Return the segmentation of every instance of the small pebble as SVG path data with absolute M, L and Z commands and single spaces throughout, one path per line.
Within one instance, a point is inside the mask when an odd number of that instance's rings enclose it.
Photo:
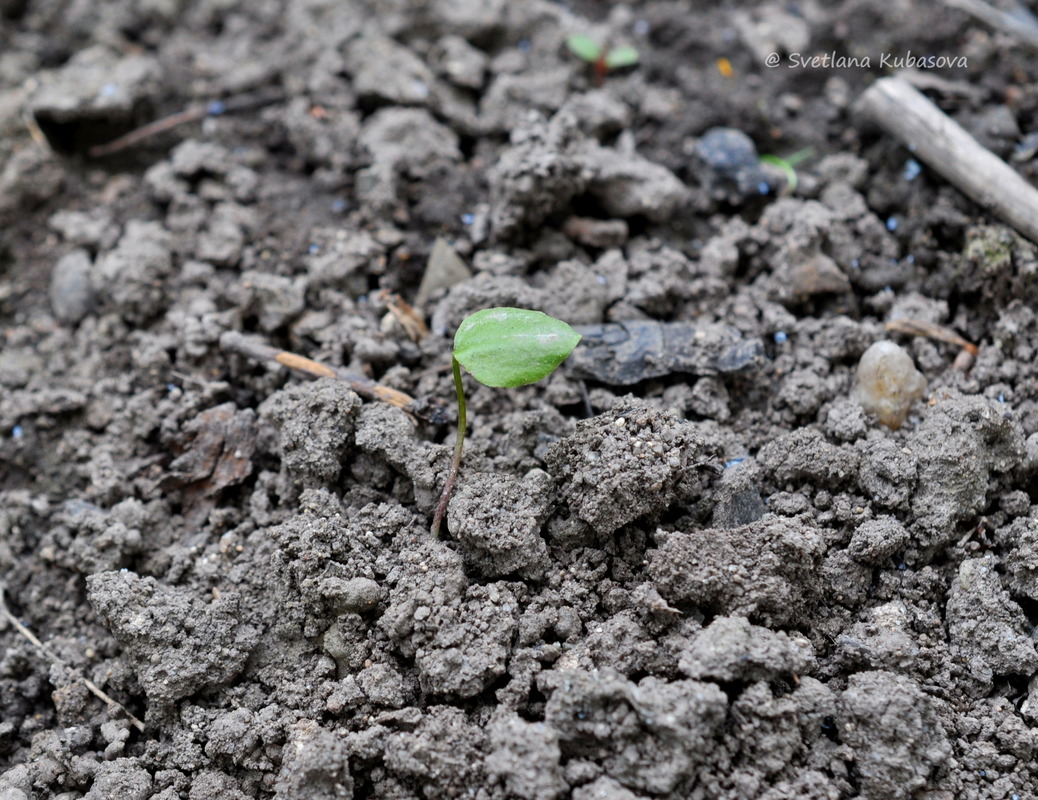
M 759 160 L 755 145 L 752 139 L 742 131 L 731 128 L 717 127 L 707 130 L 697 143 L 696 154 L 709 168 L 724 175 L 731 176 L 742 169 L 759 169 Z
M 89 254 L 84 250 L 78 249 L 70 252 L 61 258 L 55 265 L 52 272 L 49 290 L 49 295 L 52 309 L 56 317 L 63 322 L 71 324 L 79 323 L 93 308 L 95 297 L 91 282 L 92 263 Z
M 867 412 L 876 416 L 883 425 L 895 430 L 905 421 L 912 403 L 923 395 L 926 385 L 925 377 L 917 370 L 911 356 L 902 348 L 892 341 L 881 341 L 874 344 L 862 355 L 851 394 L 851 399 L 859 403 Z
M 899 223 L 896 217 L 892 216 L 886 220 L 886 227 L 888 231 L 893 232 L 897 230 Z

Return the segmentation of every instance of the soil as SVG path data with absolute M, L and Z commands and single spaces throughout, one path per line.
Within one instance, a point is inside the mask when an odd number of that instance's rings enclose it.
M 1020 800 L 1038 795 L 1038 466 L 1038 253 L 1035 245 L 984 212 L 855 113 L 854 100 L 886 70 L 881 55 L 963 56 L 969 64 L 916 71 L 931 98 L 993 151 L 1033 178 L 1038 90 L 1033 54 L 1012 39 L 939 4 L 879 2 L 633 3 L 366 0 L 84 2 L 0 0 L 0 584 L 10 616 L 0 619 L 0 800 L 317 798 L 729 799 Z M 468 382 L 470 434 L 442 539 L 428 532 L 455 438 L 449 338 L 467 313 L 499 304 L 539 309 L 578 326 L 586 338 L 569 364 L 538 385 L 499 391 Z M 928 388 L 893 431 L 851 399 L 857 361 L 871 344 L 890 337 L 908 351 Z M 564 45 L 571 32 L 639 48 L 641 61 L 598 80 Z M 315 379 L 222 345 L 228 332 L 329 365 L 340 376 Z M 975 358 L 944 341 L 884 329 L 898 318 L 945 326 L 979 346 Z M 144 124 L 189 109 L 188 118 L 122 147 L 98 148 Z M 790 155 L 808 148 L 794 185 L 760 154 Z M 408 409 L 371 399 L 366 379 L 417 399 Z M 794 54 L 858 58 L 856 65 L 794 63 Z

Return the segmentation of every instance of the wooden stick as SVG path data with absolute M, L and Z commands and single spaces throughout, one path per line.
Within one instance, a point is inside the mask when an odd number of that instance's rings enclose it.
M 111 708 L 115 708 L 125 715 L 129 722 L 141 732 L 145 732 L 145 725 L 123 705 L 102 690 L 77 668 L 70 665 L 59 657 L 12 614 L 7 607 L 3 597 L 3 590 L 0 586 L 0 615 L 7 619 L 13 626 L 16 631 L 24 637 L 45 657 L 52 663 L 67 669 L 81 681 L 91 693 Z
M 901 318 L 885 323 L 885 330 L 926 337 L 958 346 L 965 350 L 972 356 L 976 356 L 979 352 L 977 346 L 970 342 L 950 328 L 923 320 Z
M 904 143 L 913 154 L 980 205 L 996 214 L 1033 242 L 1038 243 L 1038 191 L 1003 161 L 981 145 L 966 131 L 917 90 L 897 76 L 878 80 L 860 97 L 859 106 L 863 113 Z
M 252 95 L 246 95 L 229 99 L 224 101 L 216 100 L 180 111 L 141 126 L 109 142 L 92 147 L 87 151 L 89 156 L 95 158 L 113 154 L 186 123 L 201 120 L 208 116 L 218 116 L 225 113 L 249 110 L 281 101 L 285 96 L 279 89 Z
M 405 393 L 379 384 L 368 378 L 357 375 L 341 368 L 327 365 L 290 352 L 278 349 L 246 337 L 238 332 L 227 331 L 220 338 L 220 349 L 238 354 L 257 361 L 273 361 L 287 367 L 315 377 L 328 377 L 346 381 L 357 394 L 367 399 L 385 402 L 402 409 L 412 416 L 435 422 L 442 421 L 442 410 L 426 402 L 417 401 Z
M 1023 42 L 1038 49 L 1038 22 L 1028 9 L 1015 0 L 1002 4 L 1009 6 L 1007 11 L 982 0 L 943 0 L 945 5 L 965 12 L 988 25 L 1017 37 Z

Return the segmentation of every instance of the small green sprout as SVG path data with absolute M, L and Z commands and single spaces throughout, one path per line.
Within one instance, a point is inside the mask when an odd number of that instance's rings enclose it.
M 621 46 L 613 48 L 607 50 L 591 37 L 584 34 L 574 34 L 567 37 L 566 42 L 568 49 L 578 58 L 592 65 L 595 73 L 596 82 L 599 86 L 609 72 L 621 68 L 636 65 L 640 58 L 638 50 L 632 46 Z
M 771 154 L 764 154 L 759 157 L 760 163 L 776 167 L 783 172 L 789 193 L 795 192 L 798 184 L 798 179 L 795 166 L 809 158 L 813 155 L 813 147 L 807 147 L 785 158 Z
M 455 335 L 452 367 L 458 403 L 458 431 L 453 460 L 435 512 L 431 532 L 437 537 L 459 472 L 467 424 L 465 399 L 461 371 L 462 366 L 479 382 L 493 388 L 512 388 L 537 382 L 552 373 L 573 350 L 581 338 L 568 324 L 538 311 L 504 307 L 477 311 L 463 320 Z

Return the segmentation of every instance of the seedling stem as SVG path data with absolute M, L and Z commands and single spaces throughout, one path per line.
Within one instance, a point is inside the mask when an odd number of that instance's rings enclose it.
M 458 430 L 453 458 L 446 481 L 435 511 L 432 527 L 433 536 L 438 537 L 441 524 L 459 472 L 467 426 L 467 418 L 466 405 L 460 365 L 456 358 L 452 354 L 452 367 L 458 403 Z
M 567 37 L 566 44 L 570 51 L 576 56 L 592 66 L 596 86 L 602 85 L 609 72 L 624 67 L 632 66 L 638 63 L 639 59 L 638 50 L 632 46 L 622 46 L 610 49 L 604 47 L 588 35 L 582 34 L 574 34 Z
M 491 387 L 511 388 L 534 383 L 548 376 L 572 351 L 581 338 L 568 324 L 537 311 L 504 307 L 480 310 L 463 320 L 455 335 L 452 367 L 458 403 L 458 430 L 454 454 L 443 489 L 435 510 L 431 533 L 434 538 L 438 536 L 459 473 L 467 424 L 466 404 L 461 371 L 462 365 L 479 382 Z

